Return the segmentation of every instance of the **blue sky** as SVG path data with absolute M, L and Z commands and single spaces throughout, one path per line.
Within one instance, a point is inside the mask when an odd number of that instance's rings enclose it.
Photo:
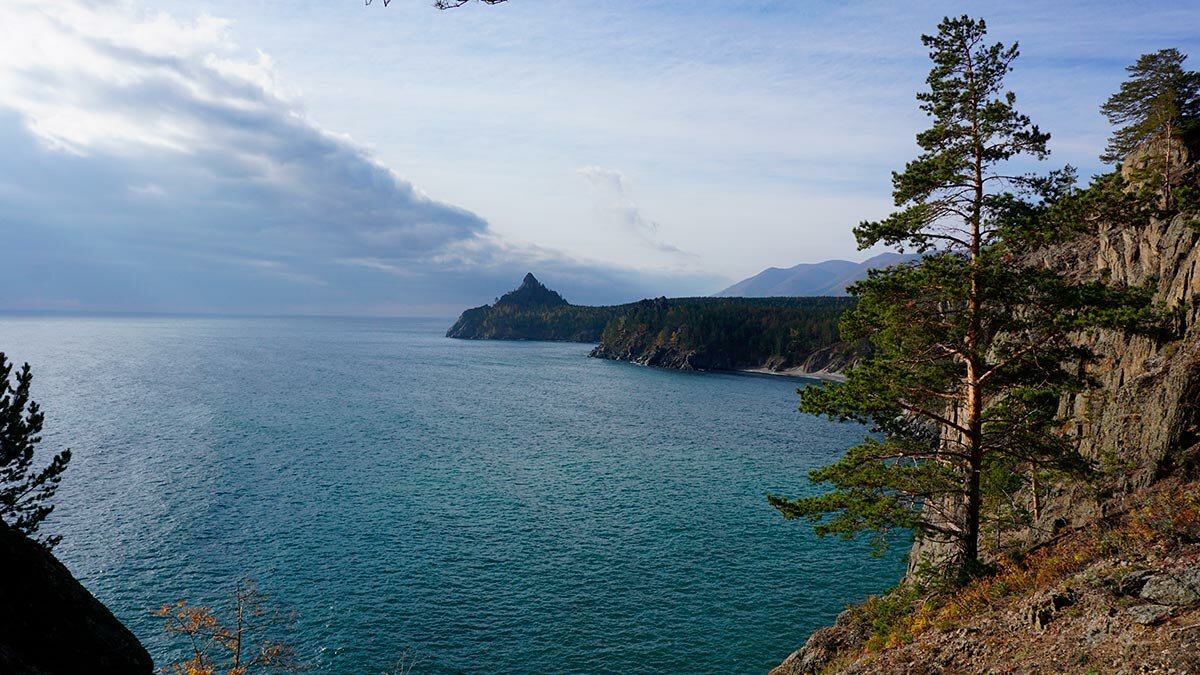
M 929 69 L 919 38 L 948 13 L 986 17 L 993 39 L 1020 42 L 1023 50 L 1010 81 L 1021 108 L 1053 135 L 1050 165 L 1076 164 L 1084 176 L 1102 170 L 1096 159 L 1109 129 L 1097 110 L 1140 53 L 1177 46 L 1200 63 L 1200 7 L 1192 3 L 878 3 L 518 0 L 439 13 L 424 0 L 374 1 L 242 0 L 66 3 L 7 0 L 0 8 L 0 228 L 7 252 L 0 309 L 446 315 L 500 295 L 529 269 L 575 302 L 618 302 L 649 295 L 706 294 L 769 266 L 870 255 L 854 249 L 852 225 L 890 210 L 890 173 L 915 154 L 914 135 L 925 124 L 913 98 Z

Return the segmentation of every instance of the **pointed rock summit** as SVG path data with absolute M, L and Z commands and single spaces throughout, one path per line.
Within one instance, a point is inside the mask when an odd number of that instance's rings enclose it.
M 548 288 L 535 278 L 532 273 L 527 273 L 519 287 L 515 290 L 505 294 L 496 303 L 497 307 L 505 306 L 516 307 L 547 307 L 564 306 L 569 304 L 560 294 Z

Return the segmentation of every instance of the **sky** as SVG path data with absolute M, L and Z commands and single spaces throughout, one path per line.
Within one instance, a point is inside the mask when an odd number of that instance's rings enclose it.
M 1010 83 L 1021 109 L 1052 135 L 1049 169 L 1072 163 L 1084 177 L 1106 170 L 1097 159 L 1110 128 L 1097 111 L 1139 54 L 1176 46 L 1200 64 L 1200 7 L 1197 3 L 1035 2 L 884 3 L 741 0 L 519 0 L 439 12 L 425 0 L 227 0 L 98 0 L 87 3 L 3 0 L 0 9 L 0 245 L 3 255 L 0 310 L 448 316 L 497 297 L 530 271 L 575 303 L 625 302 L 648 296 L 709 294 L 763 269 L 836 258 L 862 260 L 879 251 L 857 251 L 851 231 L 857 222 L 883 217 L 892 209 L 890 175 L 918 153 L 913 136 L 927 124 L 915 101 L 930 67 L 920 40 L 947 13 L 987 18 L 991 39 L 1022 44 Z

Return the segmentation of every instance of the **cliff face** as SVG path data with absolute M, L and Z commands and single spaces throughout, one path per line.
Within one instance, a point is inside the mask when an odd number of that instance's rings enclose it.
M 109 610 L 87 591 L 53 555 L 32 541 L 0 522 L 0 668 L 0 672 L 30 675 L 72 675 L 77 673 L 148 674 L 153 671 L 153 664 L 148 653 L 131 632 L 118 621 Z
M 700 348 L 682 348 L 678 345 L 654 343 L 652 336 L 632 335 L 623 340 L 611 342 L 605 340 L 590 353 L 589 357 L 626 361 L 640 365 L 683 370 L 748 370 L 797 375 L 835 375 L 853 365 L 859 357 L 859 352 L 852 346 L 840 342 L 811 351 L 793 354 L 773 354 L 746 359 L 732 354 Z
M 838 317 L 854 303 L 848 298 L 697 298 L 645 300 L 635 304 L 626 312 L 614 318 L 604 329 L 600 343 L 591 353 L 592 357 L 633 362 L 642 365 L 685 370 L 756 370 L 796 374 L 836 372 L 851 363 L 859 355 L 856 347 L 841 343 L 838 334 Z
M 1085 279 L 1102 279 L 1134 285 L 1157 280 L 1156 300 L 1175 312 L 1176 339 L 1159 341 L 1144 337 L 1129 337 L 1113 331 L 1099 331 L 1081 340 L 1103 358 L 1088 370 L 1101 387 L 1061 404 L 1083 433 L 1082 454 L 1112 468 L 1106 489 L 1096 496 L 1065 491 L 1049 504 L 1043 526 L 1062 518 L 1077 526 L 1103 512 L 1103 501 L 1146 486 L 1167 473 L 1200 447 L 1200 297 L 1200 232 L 1189 224 L 1195 215 L 1180 215 L 1169 221 L 1154 220 L 1142 227 L 1105 227 L 1078 246 L 1045 252 L 1044 263 L 1076 272 Z
M 1154 300 L 1174 312 L 1174 338 L 1161 340 L 1109 330 L 1096 330 L 1078 339 L 1101 358 L 1086 369 L 1099 386 L 1060 402 L 1060 411 L 1081 434 L 1080 452 L 1099 466 L 1103 473 L 1093 484 L 1057 484 L 1043 499 L 1040 517 L 1022 534 L 1027 546 L 1044 541 L 1066 528 L 1079 528 L 1120 508 L 1125 497 L 1167 475 L 1200 452 L 1200 231 L 1192 224 L 1196 214 L 1182 214 L 1169 220 L 1152 219 L 1147 224 L 1136 226 L 1102 225 L 1097 232 L 1042 251 L 1034 262 L 1063 271 L 1077 280 L 1100 280 L 1127 285 L 1156 284 Z M 937 561 L 950 553 L 941 546 L 918 541 L 910 556 L 910 573 L 921 559 Z
M 907 644 L 863 652 L 873 629 L 849 609 L 832 627 L 820 630 L 775 673 L 838 672 L 870 673 L 915 672 L 1200 672 L 1195 649 L 1200 602 L 1200 398 L 1200 213 L 1184 213 L 1169 219 L 1152 219 L 1142 224 L 1101 224 L 1094 232 L 1043 250 L 1031 260 L 1082 281 L 1097 280 L 1129 285 L 1153 284 L 1155 302 L 1171 311 L 1173 327 L 1168 337 L 1133 336 L 1114 330 L 1094 330 L 1077 338 L 1100 357 L 1086 369 L 1098 386 L 1060 401 L 1060 412 L 1080 434 L 1079 451 L 1098 465 L 1101 475 L 1086 484 L 1065 482 L 1053 485 L 1042 498 L 1040 517 L 1016 537 L 1032 551 L 1029 565 L 1002 566 L 1001 583 L 977 582 L 962 592 L 968 605 L 973 592 L 985 596 L 977 612 L 952 621 L 926 616 L 909 625 L 945 623 L 944 628 L 924 629 Z M 922 558 L 934 562 L 952 554 L 946 547 L 918 541 L 910 556 L 910 571 Z

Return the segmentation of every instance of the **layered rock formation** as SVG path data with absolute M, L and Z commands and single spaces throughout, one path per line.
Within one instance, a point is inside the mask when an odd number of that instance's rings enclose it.
M 1110 469 L 1108 489 L 1096 495 L 1067 490 L 1049 503 L 1037 531 L 1051 530 L 1055 520 L 1080 526 L 1102 512 L 1105 500 L 1147 486 L 1200 449 L 1200 245 L 1200 232 L 1191 224 L 1194 216 L 1184 214 L 1167 221 L 1153 219 L 1146 225 L 1134 227 L 1102 226 L 1096 235 L 1045 253 L 1043 263 L 1071 271 L 1086 279 L 1101 279 L 1130 285 L 1157 282 L 1155 299 L 1174 314 L 1173 340 L 1125 335 L 1115 331 L 1097 331 L 1081 340 L 1102 358 L 1087 370 L 1101 386 L 1061 404 L 1082 432 L 1081 453 Z
M 683 370 L 739 370 L 800 376 L 809 375 L 837 375 L 855 363 L 861 356 L 860 350 L 841 342 L 807 352 L 763 355 L 749 360 L 730 353 L 700 348 L 686 348 L 671 344 L 655 344 L 645 336 L 619 341 L 603 341 L 588 355 L 594 358 L 626 361 L 640 365 Z

